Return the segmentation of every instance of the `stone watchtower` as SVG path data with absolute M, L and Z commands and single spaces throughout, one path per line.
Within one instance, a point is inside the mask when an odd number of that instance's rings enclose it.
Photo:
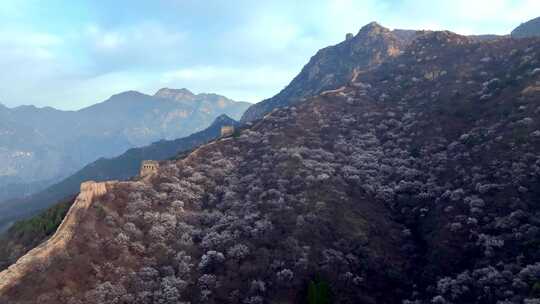
M 226 125 L 228 126 L 222 126 L 221 129 L 221 137 L 225 137 L 232 136 L 234 132 L 234 126 L 230 125 Z
M 346 36 L 346 40 L 345 38 L 346 41 L 350 40 L 354 38 L 354 35 L 351 33 L 347 33 Z
M 159 164 L 157 161 L 149 160 L 144 160 L 141 165 L 140 171 L 140 175 L 141 177 L 145 177 L 151 175 L 156 174 L 159 168 Z

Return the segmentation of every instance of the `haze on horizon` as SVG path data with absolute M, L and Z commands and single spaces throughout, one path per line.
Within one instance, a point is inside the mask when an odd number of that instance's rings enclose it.
M 347 32 L 356 33 L 362 25 L 374 20 L 389 28 L 449 30 L 462 34 L 507 34 L 521 23 L 535 17 L 540 11 L 540 0 L 485 0 L 477 1 L 455 0 L 432 1 L 426 0 L 337 0 L 256 2 L 247 0 L 221 1 L 170 0 L 148 1 L 70 1 L 50 0 L 45 6 L 41 0 L 5 0 L 0 5 L 0 103 L 10 106 L 29 104 L 67 109 L 76 109 L 96 103 L 122 91 L 135 90 L 150 94 L 162 87 L 187 88 L 195 92 L 213 92 L 238 100 L 257 102 L 278 93 L 298 72 L 312 54 L 322 47 L 340 42 Z

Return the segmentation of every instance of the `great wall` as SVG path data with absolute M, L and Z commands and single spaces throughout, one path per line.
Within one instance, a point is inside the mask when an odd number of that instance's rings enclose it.
M 7 269 L 0 273 L 0 295 L 10 288 L 10 282 L 16 282 L 24 276 L 28 274 L 35 269 L 36 264 L 46 265 L 50 263 L 50 257 L 55 255 L 53 253 L 65 250 L 70 240 L 73 238 L 77 223 L 85 216 L 86 212 L 98 199 L 109 191 L 116 185 L 124 182 L 114 181 L 99 182 L 91 181 L 87 181 L 80 184 L 80 192 L 60 225 L 52 237 L 20 258 L 16 263 L 12 265 Z M 152 160 L 145 160 L 141 163 L 140 172 L 140 177 L 144 180 L 158 173 L 159 169 L 159 162 Z M 220 139 L 232 136 L 235 131 L 234 126 L 222 126 Z M 194 153 L 198 152 L 195 149 Z
M 10 288 L 9 284 L 17 281 L 35 269 L 36 264 L 46 265 L 50 263 L 50 258 L 54 252 L 64 251 L 66 247 L 73 236 L 77 225 L 94 202 L 109 191 L 113 187 L 120 182 L 116 181 L 98 182 L 92 181 L 88 181 L 81 184 L 80 189 L 80 193 L 75 200 L 64 219 L 53 236 L 38 247 L 34 248 L 7 269 L 0 273 L 0 295 Z

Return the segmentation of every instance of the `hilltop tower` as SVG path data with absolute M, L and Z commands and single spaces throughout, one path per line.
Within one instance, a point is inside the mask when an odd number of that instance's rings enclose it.
M 157 161 L 151 160 L 144 160 L 141 165 L 140 171 L 140 175 L 141 177 L 145 177 L 151 175 L 156 174 L 159 168 L 159 164 Z
M 225 137 L 232 136 L 234 132 L 234 126 L 230 125 L 226 125 L 228 126 L 222 126 L 221 129 L 221 137 Z

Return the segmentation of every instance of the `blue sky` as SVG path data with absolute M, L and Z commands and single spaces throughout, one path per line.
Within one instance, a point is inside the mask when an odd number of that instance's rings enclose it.
M 347 32 L 356 33 L 362 25 L 374 20 L 390 28 L 425 29 L 446 29 L 465 34 L 506 34 L 519 24 L 540 15 L 540 1 L 536 0 L 322 0 L 281 0 L 265 1 L 243 0 L 117 0 L 71 1 L 49 0 L 1 0 L 0 8 L 0 103 L 10 106 L 25 104 L 56 107 L 62 109 L 76 109 L 104 100 L 113 94 L 128 90 L 136 90 L 151 94 L 161 87 L 188 88 L 195 92 L 215 92 L 237 100 L 256 102 L 275 94 L 287 84 L 318 49 L 342 41 Z

